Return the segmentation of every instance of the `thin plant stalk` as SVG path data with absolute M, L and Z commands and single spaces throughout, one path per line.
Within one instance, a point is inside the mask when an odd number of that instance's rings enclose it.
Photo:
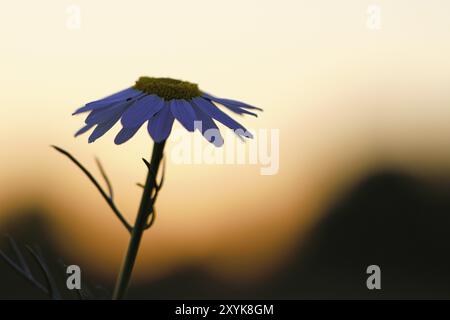
M 131 236 L 127 252 L 124 259 L 120 272 L 117 279 L 114 291 L 113 298 L 115 300 L 123 299 L 126 293 L 134 266 L 142 236 L 147 226 L 147 222 L 149 215 L 153 213 L 154 198 L 153 196 L 158 188 L 156 180 L 157 175 L 160 164 L 163 157 L 163 152 L 165 144 L 165 141 L 154 144 L 147 177 L 145 184 L 139 209 L 136 220 L 131 232 Z

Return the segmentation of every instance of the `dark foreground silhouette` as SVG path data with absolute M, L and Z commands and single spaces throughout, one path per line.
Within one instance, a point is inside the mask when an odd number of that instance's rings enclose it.
M 221 282 L 208 276 L 200 266 L 185 268 L 157 281 L 135 284 L 130 289 L 128 297 L 140 299 L 164 299 L 269 298 L 273 299 L 290 298 L 446 298 L 450 296 L 450 183 L 446 181 L 431 185 L 406 175 L 386 170 L 369 176 L 351 189 L 327 211 L 306 244 L 299 246 L 285 266 L 261 283 L 246 285 Z M 48 259 L 56 261 L 59 257 L 53 248 L 52 240 L 46 237 L 47 226 L 37 213 L 25 215 L 3 228 L 15 237 L 18 242 L 35 242 L 40 244 Z M 18 276 L 4 263 L 0 261 L 0 298 L 46 298 L 42 294 Z M 368 290 L 366 286 L 366 267 L 374 264 L 381 267 L 381 290 Z M 109 289 L 114 284 L 100 283 Z M 103 291 L 98 297 L 106 297 Z M 90 278 L 90 282 L 95 283 L 95 279 Z M 73 294 L 65 296 L 73 299 Z

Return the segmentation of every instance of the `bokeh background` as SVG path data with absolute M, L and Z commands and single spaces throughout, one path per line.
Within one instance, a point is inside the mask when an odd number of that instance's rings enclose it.
M 140 75 L 173 77 L 195 82 L 208 92 L 249 102 L 265 109 L 259 118 L 240 119 L 249 129 L 280 129 L 280 169 L 277 175 L 261 176 L 258 165 L 177 165 L 168 161 L 165 184 L 157 202 L 158 218 L 153 228 L 145 234 L 133 278 L 130 298 L 191 298 L 426 297 L 447 297 L 450 293 L 449 259 L 450 169 L 450 57 L 450 3 L 444 0 L 312 1 L 223 0 L 157 1 L 18 0 L 1 2 L 0 21 L 0 143 L 0 231 L 11 234 L 21 243 L 39 243 L 51 261 L 61 257 L 66 263 L 79 265 L 92 282 L 111 290 L 128 242 L 128 235 L 88 180 L 67 160 L 50 148 L 51 143 L 68 149 L 95 172 L 94 156 L 99 156 L 112 179 L 118 204 L 130 222 L 134 219 L 141 193 L 134 183 L 143 181 L 146 169 L 140 159 L 149 156 L 152 144 L 144 129 L 126 145 L 114 146 L 112 132 L 93 144 L 87 144 L 87 135 L 74 140 L 73 133 L 82 126 L 83 118 L 70 116 L 75 108 L 131 85 Z M 41 297 L 3 263 L 0 267 L 0 295 L 5 298 Z M 370 264 L 381 265 L 383 290 L 376 292 L 366 290 L 366 267 Z M 369 28 L 370 9 L 374 5 L 381 10 L 380 29 Z M 73 27 L 73 7 L 80 9 L 79 27 Z

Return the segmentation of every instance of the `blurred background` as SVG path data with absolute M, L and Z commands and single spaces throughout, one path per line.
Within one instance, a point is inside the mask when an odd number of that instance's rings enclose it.
M 144 237 L 129 294 L 133 298 L 367 298 L 446 297 L 450 296 L 450 232 L 450 94 L 448 88 L 450 77 L 450 3 L 444 0 L 304 1 L 229 0 L 154 1 L 20 0 L 3 2 L 0 14 L 0 105 L 0 233 L 12 235 L 19 244 L 38 243 L 47 259 L 81 266 L 83 277 L 111 292 L 129 237 L 92 185 L 74 165 L 50 148 L 51 143 L 69 150 L 98 176 L 93 156 L 99 157 L 113 182 L 117 201 L 129 221 L 134 221 L 141 192 L 135 184 L 144 180 L 146 169 L 140 158 L 150 156 L 152 142 L 144 130 L 123 146 L 114 146 L 113 137 L 119 126 L 93 144 L 87 144 L 87 135 L 74 139 L 72 134 L 83 125 L 83 117 L 70 116 L 76 108 L 129 86 L 141 75 L 174 77 L 198 83 L 201 89 L 216 95 L 238 99 L 265 109 L 259 118 L 238 119 L 250 129 L 280 129 L 280 167 L 277 175 L 260 176 L 260 165 L 178 165 L 167 161 L 165 184 L 157 200 L 158 220 Z M 2 261 L 0 265 L 0 298 L 44 298 Z M 372 264 L 381 266 L 382 290 L 369 291 L 366 287 L 366 267 Z M 0 247 L 11 254 L 6 241 L 2 240 Z

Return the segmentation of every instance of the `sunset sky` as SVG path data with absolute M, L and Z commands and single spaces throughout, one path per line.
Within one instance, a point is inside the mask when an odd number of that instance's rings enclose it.
M 198 83 L 201 89 L 216 95 L 245 101 L 265 109 L 258 118 L 244 117 L 238 120 L 250 129 L 278 129 L 280 137 L 279 172 L 274 175 L 260 175 L 260 164 L 228 165 L 176 164 L 167 159 L 166 180 L 157 202 L 158 218 L 153 228 L 145 234 L 137 266 L 137 278 L 155 278 L 192 263 L 200 264 L 213 275 L 227 279 L 259 279 L 277 268 L 288 258 L 291 246 L 306 234 L 329 205 L 369 170 L 378 166 L 392 166 L 426 177 L 450 173 L 450 59 L 450 2 L 443 0 L 328 1 L 196 0 L 187 1 L 17 0 L 3 5 L 0 11 L 0 88 L 0 136 L 2 147 L 0 155 L 0 224 L 13 209 L 34 203 L 48 211 L 60 249 L 101 276 L 114 278 L 128 243 L 128 235 L 91 184 L 75 166 L 48 147 L 53 144 L 69 150 L 97 174 L 94 157 L 98 155 L 112 179 L 118 204 L 130 222 L 134 220 L 141 192 L 135 183 L 144 181 L 146 169 L 140 158 L 150 156 L 152 141 L 144 130 L 125 145 L 115 146 L 111 132 L 92 144 L 87 144 L 87 135 L 74 139 L 73 134 L 82 126 L 84 117 L 70 116 L 76 108 L 132 85 L 140 75 L 178 78 Z M 367 26 L 368 8 L 376 4 L 381 10 L 381 27 L 374 30 Z M 80 10 L 79 28 L 72 25 L 73 5 Z M 169 138 L 167 155 L 173 147 Z

